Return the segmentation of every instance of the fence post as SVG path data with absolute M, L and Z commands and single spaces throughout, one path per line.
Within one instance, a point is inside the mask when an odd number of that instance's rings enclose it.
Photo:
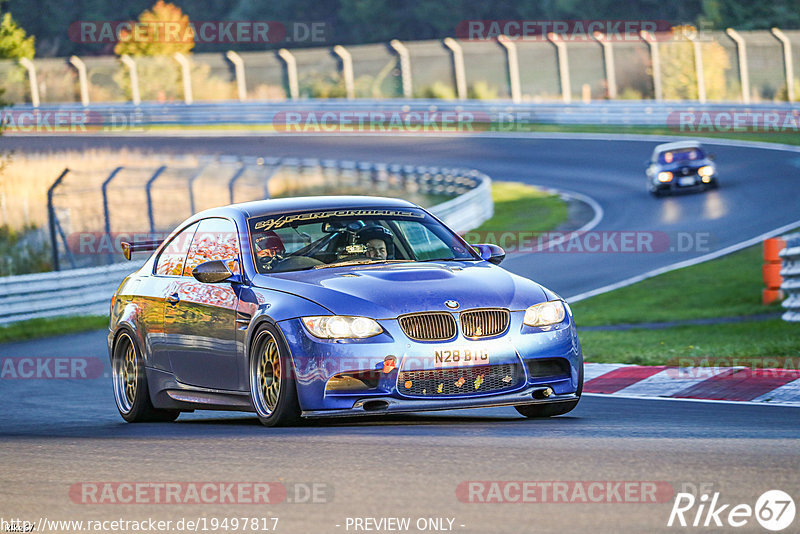
M 702 104 L 706 104 L 706 92 L 701 44 L 696 35 L 686 36 L 692 44 L 693 48 L 698 94 L 698 101 Z
M 179 64 L 181 68 L 183 86 L 184 100 L 187 105 L 191 105 L 193 102 L 193 97 L 191 75 L 191 66 L 187 57 L 183 53 L 176 52 L 173 56 L 174 58 Z
M 547 39 L 555 46 L 559 70 L 559 80 L 561 88 L 563 102 L 567 104 L 571 102 L 571 86 L 569 72 L 568 58 L 566 44 L 557 34 L 551 32 L 547 34 Z
M 737 31 L 732 28 L 727 28 L 726 33 L 735 43 L 737 47 L 737 52 L 739 68 L 741 89 L 742 93 L 742 99 L 743 103 L 748 104 L 750 103 L 750 89 L 748 65 L 746 51 L 746 43 L 742 36 Z
M 155 233 L 155 229 L 154 214 L 152 204 L 152 194 L 151 192 L 152 186 L 156 179 L 166 170 L 167 166 L 160 166 L 154 173 L 147 182 L 145 187 L 146 191 L 147 204 L 149 225 L 151 236 Z
M 233 204 L 234 202 L 234 194 L 235 182 L 242 176 L 246 169 L 246 165 L 243 163 L 241 163 L 239 168 L 232 176 L 228 183 L 230 203 Z
M 286 71 L 289 88 L 290 99 L 295 100 L 299 99 L 299 94 L 298 77 L 296 61 L 292 53 L 287 48 L 281 48 L 278 52 L 278 56 L 283 60 Z
M 788 37 L 778 28 L 775 27 L 771 29 L 772 34 L 782 43 L 784 64 L 787 88 L 787 100 L 790 102 L 794 101 L 794 75 L 792 57 L 792 44 Z
M 120 166 L 113 170 L 102 184 L 101 189 L 103 201 L 104 223 L 104 230 L 106 235 L 110 240 L 111 236 L 110 211 L 108 204 L 107 188 L 110 183 L 115 177 L 124 167 Z M 113 263 L 113 257 L 109 254 L 107 257 L 107 263 Z
M 396 39 L 389 42 L 391 47 L 398 55 L 400 62 L 400 68 L 403 94 L 404 98 L 411 99 L 413 96 L 412 75 L 411 70 L 410 55 L 407 49 L 403 43 Z
M 602 32 L 594 32 L 593 37 L 601 45 L 603 53 L 604 67 L 606 76 L 608 95 L 609 99 L 617 99 L 617 86 L 616 79 L 615 64 L 612 44 Z
M 266 177 L 264 181 L 263 188 L 263 195 L 264 199 L 270 199 L 269 183 L 272 178 L 275 174 L 280 168 L 282 164 L 282 158 L 274 157 L 265 157 L 265 163 L 271 167 L 269 173 Z
M 58 187 L 70 170 L 66 167 L 62 172 L 48 189 L 47 198 L 48 220 L 52 251 L 53 265 L 55 272 L 60 270 L 56 229 L 56 217 L 53 202 L 53 193 L 56 187 Z
M 69 58 L 69 63 L 77 70 L 79 78 L 79 83 L 82 105 L 85 107 L 89 105 L 88 81 L 85 63 L 77 56 L 74 55 Z
M 240 55 L 235 52 L 230 50 L 225 53 L 227 58 L 234 66 L 234 70 L 237 87 L 238 100 L 242 102 L 247 99 L 246 90 L 246 84 L 244 63 Z
M 456 92 L 459 100 L 467 100 L 467 88 L 464 64 L 463 53 L 461 46 L 455 39 L 448 37 L 442 40 L 444 46 L 448 48 L 451 52 L 452 65 L 454 76 Z
M 203 174 L 208 166 L 208 163 L 200 166 L 198 170 L 189 178 L 188 183 L 189 199 L 191 215 L 196 214 L 195 197 L 193 187 L 194 182 Z
M 333 46 L 333 52 L 340 58 L 342 66 L 342 75 L 345 86 L 347 99 L 352 99 L 355 97 L 354 92 L 354 79 L 352 57 L 349 51 L 344 47 L 340 45 Z
M 660 56 L 658 46 L 658 42 L 653 33 L 644 30 L 640 31 L 640 36 L 648 46 L 650 51 L 652 76 L 654 89 L 654 97 L 656 101 L 663 101 L 663 91 L 661 81 Z
M 31 103 L 34 108 L 39 107 L 40 103 L 39 90 L 35 65 L 30 59 L 24 57 L 19 59 L 19 63 L 26 69 L 28 74 L 31 93 Z
M 499 35 L 496 41 L 505 49 L 507 64 L 507 69 L 509 80 L 509 84 L 512 102 L 517 103 L 521 103 L 521 91 L 518 56 L 516 45 L 507 35 Z
M 127 67 L 131 85 L 131 91 L 132 103 L 138 106 L 141 102 L 139 86 L 137 66 L 135 61 L 131 56 L 124 54 L 120 56 L 121 62 Z

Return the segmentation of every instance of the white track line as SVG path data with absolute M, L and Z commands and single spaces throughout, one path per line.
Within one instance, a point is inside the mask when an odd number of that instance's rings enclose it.
M 675 270 L 699 264 L 743 249 L 761 242 L 765 239 L 779 235 L 800 226 L 800 220 L 798 220 L 752 238 L 704 255 L 699 257 L 679 262 L 660 268 L 611 284 L 592 290 L 581 293 L 567 298 L 571 302 L 577 302 L 584 299 L 634 284 L 635 283 Z
M 582 396 L 610 398 L 621 398 L 635 400 L 653 400 L 679 402 L 709 403 L 720 404 L 724 404 L 762 406 L 775 406 L 799 408 L 800 402 L 796 403 L 779 403 L 747 401 L 718 400 L 708 399 L 681 398 L 649 396 L 641 396 L 610 394 L 588 393 L 583 393 Z
M 573 236 L 590 231 L 598 225 L 602 220 L 604 216 L 604 210 L 596 200 L 589 196 L 578 192 L 534 184 L 526 184 L 548 193 L 565 197 L 569 197 L 587 204 L 592 210 L 594 214 L 592 219 L 581 227 L 575 230 L 562 232 L 543 232 L 546 234 L 562 234 L 558 237 L 549 239 L 543 243 L 534 251 L 514 251 L 507 254 L 509 258 L 525 255 L 546 250 L 570 240 Z M 512 180 L 497 180 L 500 181 L 514 181 Z

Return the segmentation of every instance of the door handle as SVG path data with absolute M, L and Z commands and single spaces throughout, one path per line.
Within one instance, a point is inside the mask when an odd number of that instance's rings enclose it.
M 180 302 L 180 298 L 178 294 L 179 293 L 174 293 L 166 298 L 167 303 L 171 305 L 175 305 L 179 303 Z

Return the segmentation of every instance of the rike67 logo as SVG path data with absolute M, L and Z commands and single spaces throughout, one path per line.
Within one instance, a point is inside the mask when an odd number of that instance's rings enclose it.
M 749 524 L 753 517 L 764 528 L 770 531 L 781 531 L 793 524 L 796 512 L 795 503 L 790 495 L 780 490 L 769 490 L 762 494 L 756 501 L 754 506 L 744 503 L 734 505 L 721 501 L 719 492 L 715 492 L 710 496 L 705 492 L 698 498 L 692 493 L 678 493 L 666 526 L 693 527 L 729 527 L 738 528 Z

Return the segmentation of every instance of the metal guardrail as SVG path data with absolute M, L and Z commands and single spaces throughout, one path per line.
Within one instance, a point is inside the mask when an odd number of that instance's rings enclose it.
M 513 131 L 535 124 L 624 125 L 680 128 L 680 112 L 708 112 L 714 114 L 740 112 L 762 113 L 775 112 L 794 118 L 795 124 L 800 116 L 800 103 L 777 103 L 744 104 L 733 102 L 700 103 L 691 101 L 657 102 L 648 100 L 598 101 L 587 103 L 515 103 L 505 100 L 371 99 L 311 99 L 279 102 L 255 102 L 251 101 L 144 103 L 93 104 L 86 106 L 75 103 L 12 106 L 0 112 L 6 125 L 6 133 L 47 133 L 52 132 L 75 133 L 94 129 L 111 133 L 136 133 L 155 126 L 235 125 L 268 127 L 280 132 L 379 132 L 383 130 L 366 119 L 361 126 L 353 123 L 357 116 L 382 118 L 388 129 L 391 120 L 400 120 L 400 127 L 394 131 L 431 132 L 443 129 L 441 117 L 432 121 L 433 127 L 426 127 L 425 117 L 437 113 L 458 114 L 455 121 L 450 117 L 450 129 L 465 132 L 477 130 Z M 330 126 L 316 125 L 309 118 L 310 113 L 317 122 L 327 118 Z M 287 119 L 287 113 L 296 113 L 301 117 L 293 122 Z M 723 126 L 714 126 L 714 131 L 722 131 Z M 711 115 L 709 119 L 715 122 L 717 115 Z M 778 125 L 785 121 L 779 117 Z M 733 116 L 727 123 L 733 124 Z
M 491 181 L 489 177 L 477 171 L 469 171 L 469 176 L 473 178 L 479 183 L 474 188 L 450 200 L 430 208 L 431 212 L 451 228 L 461 234 L 477 227 L 483 222 L 494 215 L 494 207 L 491 192 Z
M 110 297 L 119 285 L 123 277 L 137 267 L 130 264 L 114 264 L 116 265 L 55 272 L 12 276 L 0 278 L 0 325 L 28 319 L 70 315 L 102 315 L 109 311 Z
M 310 168 L 319 167 L 323 176 L 334 178 L 338 184 L 341 177 L 353 184 L 368 185 L 373 191 L 402 196 L 403 191 L 415 191 L 430 194 L 446 195 L 455 197 L 428 209 L 435 215 L 458 232 L 465 232 L 479 225 L 494 214 L 491 194 L 491 178 L 475 170 L 378 164 L 349 161 L 329 161 L 286 159 L 281 164 L 296 167 L 299 177 Z M 127 262 L 102 266 L 0 278 L 0 325 L 22 320 L 69 315 L 101 315 L 108 312 L 110 297 L 125 275 L 138 267 Z
M 781 305 L 788 310 L 782 315 L 782 319 L 789 322 L 800 322 L 800 233 L 783 236 L 786 246 L 779 254 L 783 261 L 783 264 L 780 273 L 783 279 L 781 289 L 787 297 Z

